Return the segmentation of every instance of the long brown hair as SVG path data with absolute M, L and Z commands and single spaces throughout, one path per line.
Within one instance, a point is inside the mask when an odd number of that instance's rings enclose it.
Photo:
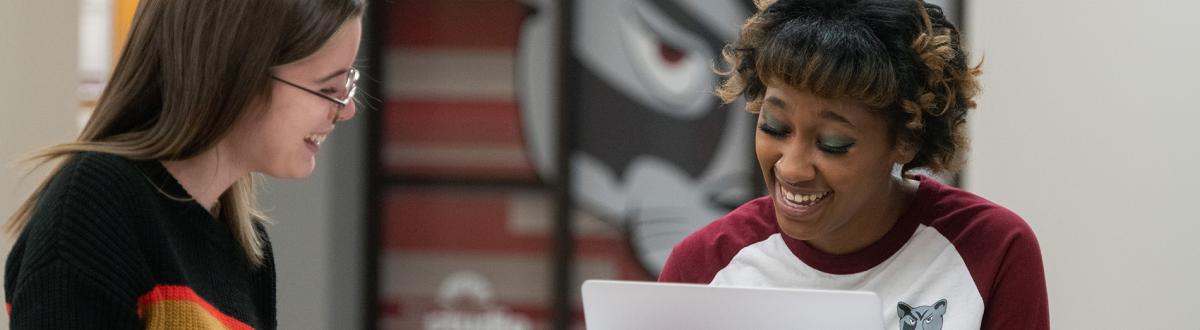
M 81 152 L 103 152 L 135 160 L 178 160 L 190 158 L 214 147 L 227 133 L 235 121 L 260 108 L 252 105 L 270 102 L 270 68 L 300 60 L 316 52 L 345 23 L 360 16 L 365 9 L 365 0 L 142 0 L 134 17 L 130 35 L 110 80 L 101 96 L 89 122 L 75 141 L 50 147 L 31 157 L 40 165 L 61 160 Z M 255 203 L 253 175 L 247 175 L 235 183 L 219 197 L 220 213 L 253 265 L 262 265 L 262 243 L 253 226 L 267 220 Z M 46 178 L 11 216 L 6 228 L 11 235 L 23 231 L 50 179 Z M 52 172 L 57 172 L 63 165 L 57 164 Z

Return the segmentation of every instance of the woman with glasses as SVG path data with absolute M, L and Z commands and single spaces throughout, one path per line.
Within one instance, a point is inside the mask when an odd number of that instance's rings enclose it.
M 301 178 L 312 174 L 318 149 L 337 123 L 354 117 L 357 73 L 353 66 L 360 40 L 364 0 L 141 0 L 127 44 L 89 122 L 75 141 L 43 150 L 35 159 L 59 165 L 10 218 L 7 229 L 18 238 L 7 260 L 5 283 L 7 307 L 13 329 L 276 328 L 275 275 L 271 246 L 263 226 L 267 220 L 255 205 L 254 172 L 280 178 Z
M 748 110 L 756 116 L 755 152 L 769 196 L 752 200 L 696 232 L 675 247 L 658 280 L 728 286 L 757 286 L 872 291 L 881 298 L 888 329 L 1047 329 L 1050 321 L 1040 248 L 1031 227 L 1016 214 L 985 199 L 911 171 L 915 167 L 943 173 L 953 172 L 966 149 L 965 116 L 974 105 L 979 65 L 970 65 L 957 28 L 947 20 L 939 7 L 916 0 L 758 0 L 758 12 L 744 23 L 738 41 L 723 51 L 730 68 L 717 92 L 727 103 L 744 96 Z

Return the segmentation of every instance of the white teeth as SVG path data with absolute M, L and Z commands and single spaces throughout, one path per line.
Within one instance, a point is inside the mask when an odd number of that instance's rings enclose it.
M 327 137 L 327 135 L 323 134 L 314 134 L 306 137 L 305 140 L 313 143 L 319 146 L 320 146 Z
M 781 186 L 779 190 L 781 192 L 785 199 L 793 203 L 804 205 L 809 205 L 814 204 L 822 199 L 830 193 L 828 191 L 820 193 L 814 194 L 805 194 L 795 193 L 785 190 Z

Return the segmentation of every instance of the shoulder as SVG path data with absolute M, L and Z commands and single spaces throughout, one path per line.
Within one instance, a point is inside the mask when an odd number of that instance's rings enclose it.
M 137 164 L 133 161 L 123 157 L 111 154 L 96 152 L 82 152 L 69 157 L 52 177 L 45 194 L 53 193 L 84 192 L 95 192 L 97 196 L 110 195 L 118 187 L 133 184 L 140 173 Z M 66 188 L 65 190 L 53 188 Z
M 706 283 L 740 251 L 748 246 L 766 239 L 777 232 L 772 202 L 767 196 L 748 202 L 690 235 L 676 245 L 666 263 L 659 281 Z
M 123 278 L 144 273 L 144 267 L 139 266 L 139 247 L 135 229 L 131 224 L 136 218 L 132 210 L 137 208 L 137 199 L 131 199 L 130 188 L 136 175 L 136 164 L 122 157 L 100 153 L 80 153 L 66 159 L 41 192 L 28 222 L 19 237 L 9 258 L 8 272 L 20 273 L 10 278 L 20 284 L 24 277 L 54 265 L 76 269 L 106 283 L 123 283 L 134 278 Z
M 140 173 L 136 163 L 120 156 L 94 152 L 84 152 L 72 156 L 65 160 L 57 172 L 53 174 L 38 197 L 29 225 L 34 227 L 47 225 L 56 226 L 65 221 L 94 220 L 127 216 L 128 211 L 132 209 L 138 195 L 145 194 L 147 182 Z
M 1040 247 L 1033 229 L 1024 219 L 1011 210 L 979 196 L 959 189 L 935 183 L 929 190 L 923 213 L 924 223 L 935 229 L 950 242 L 957 251 L 974 279 L 982 297 L 989 298 L 1003 288 L 1022 286 L 1029 287 L 1033 291 L 1039 287 L 1044 291 L 1044 277 Z M 1007 272 L 1021 272 L 1022 276 L 1003 276 Z M 1002 281 L 1023 283 L 1018 285 Z M 921 189 L 925 189 L 924 181 Z
M 81 254 L 93 253 L 110 253 L 116 251 L 101 251 L 130 243 L 133 233 L 128 223 L 133 219 L 132 212 L 136 207 L 138 190 L 143 188 L 138 186 L 136 164 L 122 157 L 104 153 L 86 152 L 69 157 L 51 178 L 39 196 L 28 223 L 19 238 L 25 241 L 27 251 L 37 251 L 43 249 Z
M 926 179 L 919 188 L 918 199 L 923 201 L 921 207 L 923 223 L 936 229 L 952 241 L 971 240 L 985 240 L 994 242 L 1001 239 L 1021 238 L 1037 242 L 1033 230 L 1021 216 L 1009 209 L 985 198 L 958 188 L 945 185 Z

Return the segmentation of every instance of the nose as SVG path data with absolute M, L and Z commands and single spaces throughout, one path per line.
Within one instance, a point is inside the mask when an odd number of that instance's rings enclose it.
M 796 184 L 806 182 L 814 179 L 817 171 L 809 150 L 810 148 L 798 147 L 784 152 L 774 165 L 775 176 L 780 180 L 790 184 Z
M 346 105 L 339 110 L 335 112 L 334 122 L 346 121 L 352 119 L 356 113 L 356 101 L 351 101 Z

